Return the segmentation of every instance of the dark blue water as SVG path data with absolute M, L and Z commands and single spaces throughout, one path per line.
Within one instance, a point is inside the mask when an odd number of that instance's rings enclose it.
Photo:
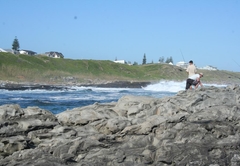
M 52 91 L 46 90 L 36 90 L 14 91 L 0 90 L 0 105 L 7 104 L 19 104 L 23 108 L 30 106 L 37 106 L 40 108 L 51 111 L 52 113 L 57 114 L 72 108 L 79 107 L 95 104 L 93 103 L 105 103 L 116 102 L 123 96 L 129 95 L 140 96 L 146 96 L 158 98 L 175 95 L 178 92 L 185 89 L 185 82 L 161 81 L 159 83 L 147 86 L 147 87 L 139 89 L 119 88 L 106 88 L 84 87 L 67 87 L 70 89 Z M 218 85 L 210 85 L 213 86 L 220 86 Z
M 0 105 L 7 104 L 19 104 L 23 108 L 30 106 L 37 106 L 43 109 L 48 110 L 55 114 L 57 114 L 66 110 L 84 106 L 91 105 L 97 102 L 100 103 L 104 103 L 117 102 L 122 96 L 129 95 L 147 96 L 156 97 L 170 96 L 176 94 L 171 92 L 157 92 L 141 89 L 129 89 L 107 88 L 97 88 L 75 87 L 69 90 L 58 90 L 54 91 L 42 90 L 34 90 L 18 91 L 14 91 L 0 90 Z

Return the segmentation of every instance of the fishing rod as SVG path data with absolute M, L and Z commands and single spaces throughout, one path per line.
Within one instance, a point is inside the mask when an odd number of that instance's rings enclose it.
M 240 67 L 240 66 L 236 61 L 232 59 L 236 64 Z
M 232 74 L 230 74 L 224 71 L 224 73 L 236 78 L 240 79 L 240 77 L 236 76 Z M 232 59 L 236 64 L 240 67 L 240 66 L 236 61 Z M 222 70 L 222 72 L 223 72 L 223 71 Z
M 180 50 L 181 54 L 184 61 L 185 62 L 184 56 L 183 55 L 181 49 Z

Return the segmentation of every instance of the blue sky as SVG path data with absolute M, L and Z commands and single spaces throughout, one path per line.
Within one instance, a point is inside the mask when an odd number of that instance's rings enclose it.
M 57 51 L 63 53 L 66 59 L 83 59 L 106 60 L 124 60 L 141 64 L 145 53 L 147 63 L 158 62 L 160 57 L 168 58 L 172 57 L 175 64 L 180 61 L 186 61 L 193 60 L 198 67 L 202 67 L 209 65 L 216 67 L 220 70 L 240 71 L 240 0 L 44 0 L 0 0 L 0 48 L 11 48 L 16 35 L 20 44 L 20 49 L 32 50 L 38 53 L 42 53 L 50 51 Z

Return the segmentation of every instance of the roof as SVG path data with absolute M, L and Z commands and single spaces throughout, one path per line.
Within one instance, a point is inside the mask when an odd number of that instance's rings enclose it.
M 20 50 L 20 52 L 23 51 L 28 52 L 26 53 L 37 54 L 36 52 L 29 50 Z
M 59 57 L 64 58 L 63 54 L 59 52 L 53 51 L 49 51 L 51 52 L 46 52 L 44 53 L 50 57 L 57 57 L 55 56 Z
M 0 48 L 0 52 L 8 52 L 4 50 L 5 49 Z

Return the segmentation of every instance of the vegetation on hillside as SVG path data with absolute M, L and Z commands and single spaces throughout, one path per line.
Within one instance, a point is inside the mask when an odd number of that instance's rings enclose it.
M 179 67 L 167 64 L 161 63 L 155 64 L 135 65 L 131 65 L 115 63 L 111 61 L 103 60 L 79 60 L 56 58 L 52 58 L 42 55 L 32 56 L 20 54 L 21 55 L 16 55 L 9 53 L 0 53 L 0 74 L 1 80 L 5 81 L 26 82 L 33 82 L 38 83 L 42 82 L 47 83 L 64 83 L 64 81 L 71 81 L 75 83 L 85 83 L 90 81 L 88 80 L 94 80 L 117 81 L 121 80 L 128 81 L 149 81 L 154 82 L 162 80 L 170 80 L 183 81 L 187 78 L 187 74 L 185 70 Z M 204 74 L 203 81 L 212 82 L 224 82 L 228 83 L 235 82 L 240 82 L 240 72 L 218 71 L 213 71 L 201 70 Z
M 18 40 L 16 36 L 15 38 L 12 45 L 12 49 L 16 51 L 20 48 L 20 45 Z

